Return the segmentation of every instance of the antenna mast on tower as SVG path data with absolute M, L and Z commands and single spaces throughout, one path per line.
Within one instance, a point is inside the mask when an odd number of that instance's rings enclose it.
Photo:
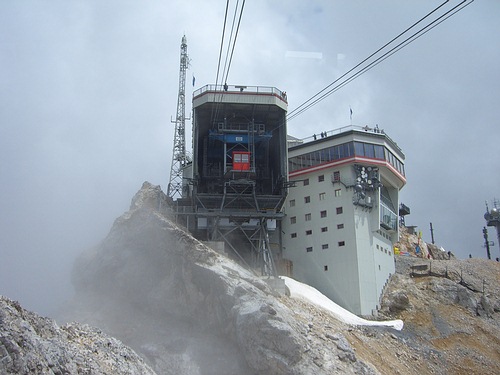
M 177 107 L 177 112 L 175 121 L 175 129 L 173 143 L 173 154 L 167 195 L 171 198 L 175 196 L 182 196 L 183 169 L 189 161 L 186 153 L 185 130 L 185 93 L 186 71 L 189 64 L 189 60 L 187 52 L 187 40 L 185 35 L 183 35 L 181 43 L 180 64 L 179 83 L 179 87 Z

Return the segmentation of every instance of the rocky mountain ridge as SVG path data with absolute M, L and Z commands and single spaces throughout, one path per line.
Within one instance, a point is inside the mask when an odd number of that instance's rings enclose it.
M 115 338 L 109 336 L 97 329 L 89 326 L 76 323 L 69 323 L 59 327 L 54 320 L 42 317 L 24 309 L 16 302 L 0 295 L 0 374 L 91 374 L 95 375 L 114 374 L 143 375 L 153 375 L 154 371 L 131 349 Z
M 403 230 L 399 247 L 404 255 L 396 256 L 396 274 L 391 277 L 381 300 L 379 319 L 402 319 L 406 324 L 401 332 L 389 328 L 345 325 L 328 311 L 306 301 L 278 294 L 262 279 L 196 240 L 176 225 L 167 211 L 166 198 L 159 187 L 146 182 L 132 200 L 131 209 L 116 220 L 108 236 L 95 248 L 84 253 L 77 261 L 73 273 L 76 296 L 63 315 L 65 320 L 82 322 L 89 325 L 78 326 L 90 340 L 84 348 L 96 348 L 97 352 L 82 350 L 72 355 L 91 363 L 99 353 L 102 331 L 117 338 L 137 352 L 149 366 L 131 373 L 185 374 L 215 375 L 236 374 L 489 374 L 500 373 L 500 263 L 480 259 L 458 260 L 437 248 L 424 244 L 415 236 Z M 10 312 L 14 307 L 2 304 L 0 360 L 0 373 L 13 356 L 4 338 L 13 336 L 5 308 Z M 51 346 L 18 346 L 19 357 L 29 357 L 31 351 L 38 350 L 37 355 L 50 357 Z M 108 372 L 103 368 L 92 373 L 130 373 L 122 366 Z M 26 337 L 37 342 L 38 331 L 34 330 Z M 30 371 L 18 373 L 52 373 L 29 367 Z M 415 241 L 419 242 L 420 252 L 414 253 Z M 78 366 L 65 373 L 77 373 Z

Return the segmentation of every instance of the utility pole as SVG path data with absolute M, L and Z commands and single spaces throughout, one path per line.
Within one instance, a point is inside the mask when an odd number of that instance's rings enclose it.
M 496 199 L 493 200 L 493 206 L 494 206 L 490 211 L 486 202 L 486 212 L 484 215 L 484 217 L 487 223 L 487 226 L 496 227 L 498 243 L 500 247 L 500 202 Z
M 491 259 L 490 248 L 490 242 L 488 240 L 488 233 L 486 227 L 483 227 L 483 235 L 485 242 L 485 246 L 487 251 L 487 255 L 488 259 Z
M 435 244 L 434 238 L 434 234 L 432 222 L 430 222 L 430 228 L 431 236 L 431 240 L 432 244 Z
M 189 60 L 187 52 L 187 40 L 185 34 L 182 38 L 181 44 L 179 82 L 179 87 L 176 120 L 171 122 L 175 122 L 175 127 L 173 143 L 173 154 L 167 195 L 171 198 L 182 196 L 183 176 L 183 172 L 184 168 L 189 161 L 186 154 L 185 129 L 185 91 L 186 71 L 189 64 Z

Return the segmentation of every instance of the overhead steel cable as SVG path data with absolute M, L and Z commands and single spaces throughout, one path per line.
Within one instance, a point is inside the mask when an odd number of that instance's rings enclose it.
M 229 38 L 229 44 L 228 42 L 225 58 L 224 67 L 222 73 L 222 77 L 221 84 L 227 82 L 227 78 L 226 71 L 230 54 L 229 53 L 233 39 L 233 36 L 234 30 L 237 14 L 239 2 L 239 0 L 237 0 L 235 10 L 234 8 L 234 13 L 232 22 L 231 31 Z M 220 82 L 216 82 L 217 85 Z
M 296 117 L 322 100 L 364 73 L 372 68 L 432 29 L 465 7 L 471 4 L 475 0 L 463 0 L 462 2 L 449 10 L 425 26 L 373 61 L 359 71 L 348 77 L 330 90 L 327 90 L 352 72 L 406 33 L 438 10 L 449 1 L 446 1 L 387 43 L 382 47 L 337 79 L 288 114 L 287 119 L 289 121 Z
M 225 14 L 223 26 L 223 30 L 222 32 L 220 49 L 216 77 L 215 83 L 217 84 L 219 76 L 220 68 L 220 67 L 222 56 L 224 41 L 226 25 L 227 21 L 227 17 L 229 5 L 229 0 L 227 0 Z
M 245 0 L 243 0 L 241 8 L 235 35 L 232 48 L 228 66 L 226 73 L 226 76 L 224 82 L 227 82 L 227 79 L 229 74 L 229 70 L 231 65 L 235 47 L 237 38 L 238 36 L 240 26 L 243 12 L 245 3 Z
M 222 87 L 226 85 L 230 69 L 238 35 L 245 3 L 245 0 L 243 0 L 240 10 L 236 31 L 234 31 L 234 28 L 237 16 L 239 5 L 239 0 L 237 0 L 234 13 L 232 24 L 231 31 L 228 43 L 223 72 L 222 73 L 222 79 L 219 85 L 218 78 L 218 74 L 216 79 L 215 92 L 219 91 L 220 86 L 220 90 L 219 97 L 214 110 L 212 112 L 212 121 L 217 118 L 220 107 L 224 94 Z M 227 7 L 226 9 L 226 15 L 227 13 Z M 221 53 L 222 51 L 222 45 L 221 47 Z M 225 19 L 226 24 L 227 19 Z M 231 53 L 229 54 L 230 49 Z
M 222 57 L 222 55 L 224 43 L 225 34 L 229 4 L 229 0 L 227 0 L 224 20 L 222 33 L 221 40 L 219 56 L 217 70 L 215 83 L 217 88 L 217 84 L 219 77 L 220 68 Z M 214 115 L 214 109 L 212 109 L 211 114 L 211 122 L 213 121 Z
M 360 62 L 348 71 L 328 85 L 320 91 L 300 105 L 295 109 L 289 112 L 288 116 L 292 116 L 295 111 L 300 111 L 301 107 L 306 106 L 310 102 L 320 95 L 329 88 L 363 64 L 396 40 L 413 28 L 427 18 L 437 11 L 447 3 L 450 1 L 448 0 L 444 2 L 405 30 L 392 39 Z

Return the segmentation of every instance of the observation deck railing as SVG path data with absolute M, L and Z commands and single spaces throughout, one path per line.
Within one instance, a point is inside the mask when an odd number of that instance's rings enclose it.
M 214 92 L 229 93 L 234 94 L 234 93 L 257 94 L 264 94 L 276 96 L 287 102 L 286 92 L 280 90 L 274 87 L 262 86 L 231 85 L 221 85 L 209 84 L 200 88 L 193 92 L 193 99 L 207 92 Z

